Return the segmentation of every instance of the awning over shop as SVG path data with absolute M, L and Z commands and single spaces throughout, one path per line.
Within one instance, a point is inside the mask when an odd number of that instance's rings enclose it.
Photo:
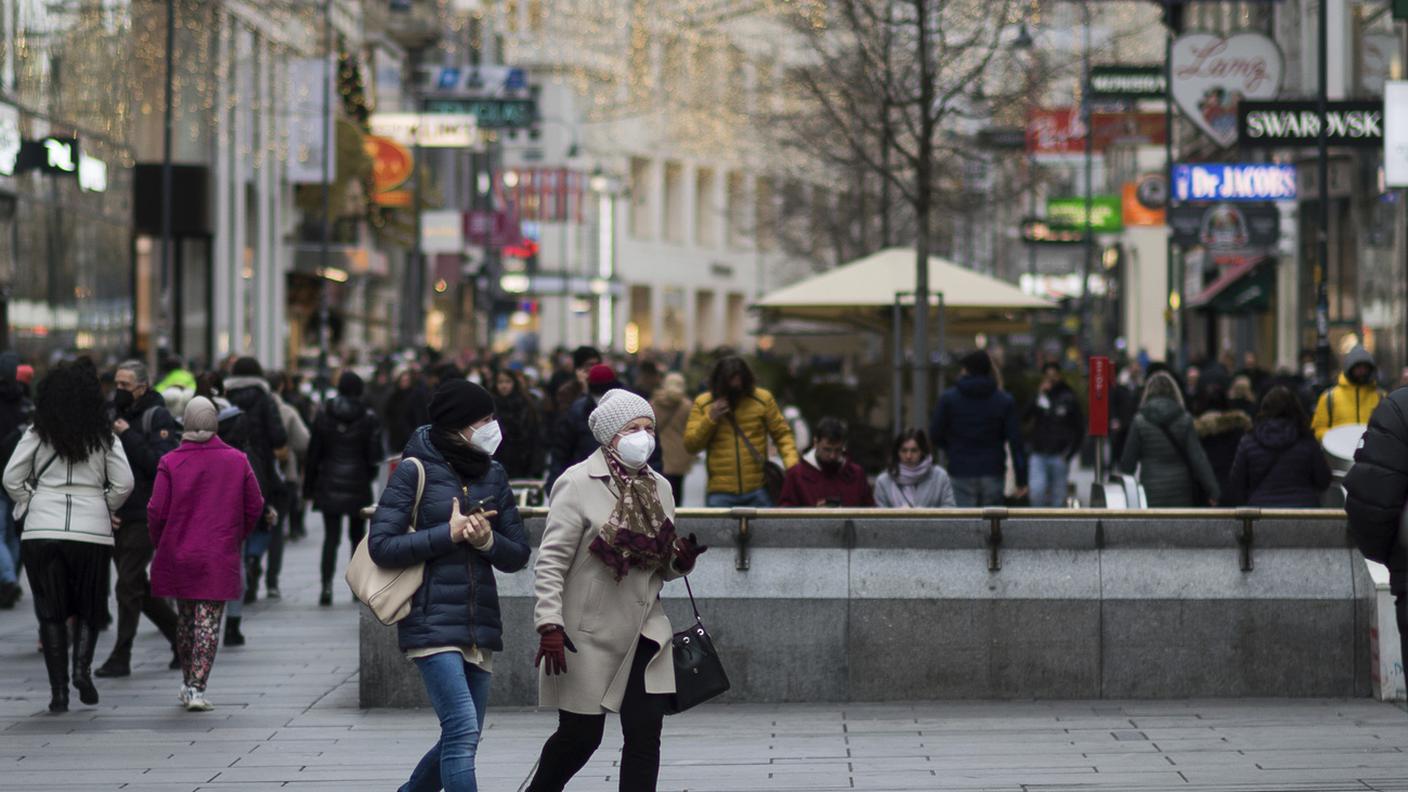
M 1275 290 L 1275 269 L 1272 259 L 1258 258 L 1225 267 L 1218 278 L 1189 300 L 1188 306 L 1227 314 L 1261 312 L 1269 309 L 1271 298 Z
M 890 327 L 890 313 L 897 294 L 914 292 L 916 279 L 915 252 L 911 248 L 890 248 L 774 291 L 754 304 L 772 319 L 792 318 L 840 322 L 879 330 Z M 930 291 L 942 294 L 948 331 L 953 334 L 1022 332 L 1029 329 L 1025 312 L 1056 308 L 1054 302 L 1024 293 L 1013 284 L 975 272 L 938 257 L 930 257 L 928 264 Z

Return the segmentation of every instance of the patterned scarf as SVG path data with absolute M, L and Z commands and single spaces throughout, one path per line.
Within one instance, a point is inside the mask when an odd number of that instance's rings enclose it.
M 622 580 L 632 567 L 647 570 L 662 568 L 672 559 L 675 530 L 673 523 L 666 515 L 659 497 L 657 484 L 648 466 L 633 471 L 625 467 L 611 450 L 603 449 L 612 480 L 619 494 L 616 506 L 588 549 L 614 571 L 616 581 Z

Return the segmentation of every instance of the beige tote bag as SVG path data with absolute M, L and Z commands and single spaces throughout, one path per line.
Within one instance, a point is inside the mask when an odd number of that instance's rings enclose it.
M 424 563 L 398 569 L 388 569 L 377 565 L 371 557 L 369 549 L 371 530 L 357 546 L 344 576 L 354 596 L 369 607 L 378 620 L 385 625 L 394 625 L 409 614 L 413 597 L 424 581 Z M 426 479 L 425 468 L 419 459 L 409 457 L 404 463 L 414 465 L 417 471 L 417 483 L 416 494 L 408 532 L 415 532 Z

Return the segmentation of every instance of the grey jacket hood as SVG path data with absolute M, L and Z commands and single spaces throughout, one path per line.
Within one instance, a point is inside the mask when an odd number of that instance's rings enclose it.
M 1356 365 L 1363 364 L 1367 364 L 1376 371 L 1377 366 L 1372 356 L 1364 346 L 1356 346 L 1344 357 L 1342 368 L 1342 372 L 1347 375 Z

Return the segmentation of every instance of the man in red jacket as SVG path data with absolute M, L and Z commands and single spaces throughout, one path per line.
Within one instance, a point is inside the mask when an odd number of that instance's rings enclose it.
M 780 498 L 780 507 L 870 507 L 874 505 L 871 488 L 865 473 L 861 467 L 846 457 L 847 425 L 839 419 L 828 417 L 818 422 L 814 435 L 814 446 L 803 457 L 801 461 L 787 472 Z

